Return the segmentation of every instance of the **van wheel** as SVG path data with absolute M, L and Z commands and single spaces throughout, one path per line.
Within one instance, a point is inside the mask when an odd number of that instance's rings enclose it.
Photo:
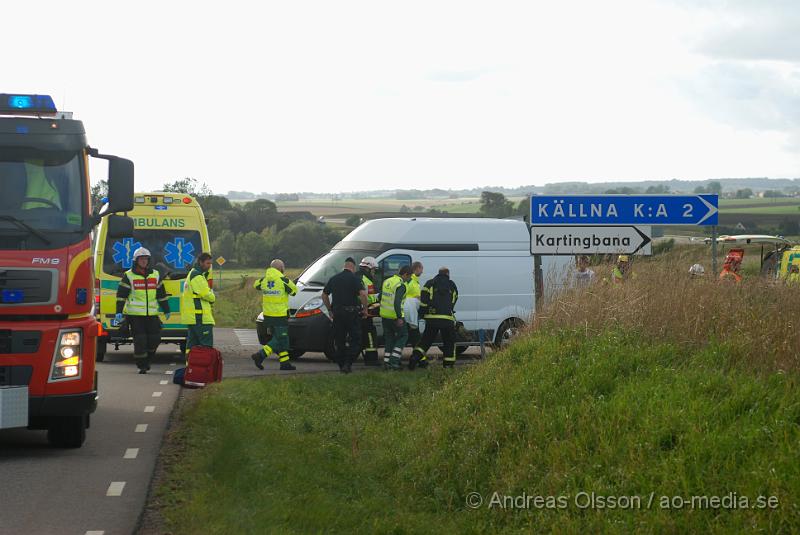
M 325 355 L 330 361 L 335 362 L 336 358 L 336 353 L 333 334 L 332 329 L 326 340 L 325 346 L 323 351 Z
M 77 448 L 81 447 L 86 438 L 87 416 L 83 415 L 80 416 L 72 416 L 62 417 L 51 422 L 47 434 L 48 441 L 52 446 L 60 448 Z
M 98 337 L 96 343 L 96 362 L 103 362 L 107 351 L 107 343 L 105 337 Z
M 496 348 L 501 349 L 505 347 L 517 336 L 524 325 L 524 322 L 516 318 L 511 318 L 503 322 L 497 332 L 494 343 Z

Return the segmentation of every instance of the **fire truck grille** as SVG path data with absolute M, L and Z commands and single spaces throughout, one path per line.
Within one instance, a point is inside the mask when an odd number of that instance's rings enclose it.
M 0 355 L 5 354 L 27 354 L 36 353 L 39 348 L 41 337 L 41 331 L 22 331 L 0 330 Z
M 54 302 L 56 290 L 53 283 L 57 281 L 52 270 L 34 269 L 12 269 L 0 267 L 0 306 L 19 305 L 50 304 Z
M 25 386 L 29 385 L 33 370 L 33 366 L 0 366 L 0 386 Z

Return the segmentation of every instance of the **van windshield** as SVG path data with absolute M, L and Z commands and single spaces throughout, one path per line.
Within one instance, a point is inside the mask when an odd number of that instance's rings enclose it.
M 317 286 L 321 287 L 325 286 L 330 278 L 343 270 L 345 261 L 348 257 L 352 257 L 356 262 L 356 266 L 364 256 L 375 256 L 374 252 L 362 250 L 333 250 L 317 260 L 300 275 L 298 281 L 307 286 Z
M 133 265 L 133 252 L 139 247 L 144 247 L 151 252 L 151 266 L 159 271 L 164 279 L 181 279 L 186 277 L 189 271 L 193 266 L 196 258 L 202 251 L 202 244 L 200 232 L 195 230 L 157 230 L 135 229 L 133 237 L 121 238 L 106 238 L 103 260 L 103 269 L 105 273 L 114 276 L 120 276 Z

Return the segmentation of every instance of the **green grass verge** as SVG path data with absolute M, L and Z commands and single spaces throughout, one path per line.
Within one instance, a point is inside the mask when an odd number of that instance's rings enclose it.
M 800 525 L 800 465 L 796 459 L 800 434 L 800 400 L 797 373 L 755 373 L 745 365 L 734 345 L 715 344 L 693 351 L 636 336 L 609 332 L 591 339 L 573 331 L 528 337 L 482 363 L 447 375 L 440 368 L 423 373 L 384 374 L 380 373 L 227 381 L 202 392 L 197 403 L 188 408 L 170 442 L 175 460 L 156 493 L 170 533 L 431 533 L 542 532 L 565 533 L 616 532 L 790 532 Z M 776 509 L 665 509 L 663 497 L 726 496 L 737 499 L 776 496 Z M 524 510 L 488 505 L 502 496 L 554 496 L 565 508 Z M 591 494 L 631 498 L 640 508 L 580 509 Z M 475 510 L 464 505 L 470 492 L 480 492 L 485 502 Z

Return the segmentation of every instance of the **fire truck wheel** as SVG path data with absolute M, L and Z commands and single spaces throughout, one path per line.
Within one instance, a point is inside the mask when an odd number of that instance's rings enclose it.
M 74 416 L 63 417 L 53 421 L 49 426 L 47 435 L 49 443 L 53 446 L 61 448 L 77 448 L 82 446 L 86 436 L 86 415 Z

